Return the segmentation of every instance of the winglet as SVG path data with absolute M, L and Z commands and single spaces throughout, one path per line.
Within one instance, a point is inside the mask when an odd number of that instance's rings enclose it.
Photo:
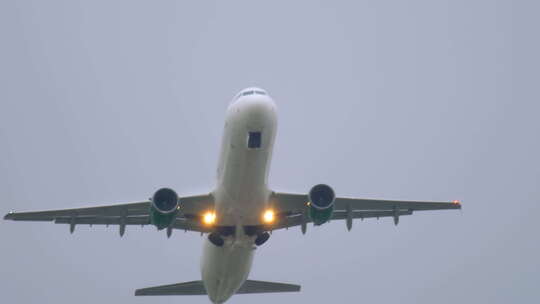
M 4 220 L 6 220 L 13 219 L 14 213 L 12 210 L 11 212 L 10 212 L 4 216 Z

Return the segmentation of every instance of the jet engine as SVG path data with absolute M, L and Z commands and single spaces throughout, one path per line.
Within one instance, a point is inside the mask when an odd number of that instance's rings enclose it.
M 179 198 L 176 192 L 169 188 L 161 188 L 154 193 L 151 200 L 150 214 L 150 218 L 151 224 L 155 225 L 159 231 L 161 230 L 170 226 L 170 225 L 174 220 L 179 210 Z
M 334 190 L 329 186 L 324 184 L 320 184 L 315 186 L 310 190 L 308 195 L 309 201 L 309 215 L 315 226 L 316 225 L 321 225 L 329 221 L 332 215 L 334 207 L 335 195 Z

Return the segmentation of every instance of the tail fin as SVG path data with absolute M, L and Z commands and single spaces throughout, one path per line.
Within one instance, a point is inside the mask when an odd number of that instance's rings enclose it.
M 184 295 L 206 295 L 207 293 L 202 281 L 193 281 L 189 282 L 167 285 L 145 288 L 136 290 L 135 295 L 138 296 Z M 301 287 L 300 285 L 270 282 L 249 280 L 246 280 L 237 292 L 237 294 L 273 293 L 284 292 L 296 292 L 300 291 Z

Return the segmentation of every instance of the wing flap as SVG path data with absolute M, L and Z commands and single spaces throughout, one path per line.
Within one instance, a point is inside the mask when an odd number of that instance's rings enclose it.
M 54 220 L 54 224 L 68 224 L 73 226 L 80 225 L 140 225 L 142 226 L 151 224 L 149 216 L 139 216 L 135 217 L 81 217 L 59 217 Z M 212 231 L 212 227 L 202 225 L 198 222 L 183 218 L 177 218 L 170 227 L 173 229 L 206 233 Z
M 150 224 L 150 220 L 148 216 L 139 216 L 137 217 L 127 217 L 123 219 L 120 217 L 76 217 L 72 218 L 66 217 L 59 217 L 54 220 L 55 224 L 75 224 L 104 225 L 118 225 L 122 224 L 129 225 L 146 225 Z
M 372 218 L 391 217 L 395 216 L 395 212 L 393 211 L 353 211 L 352 214 L 351 218 L 356 219 L 361 218 L 359 219 Z M 332 219 L 337 220 L 343 219 L 347 219 L 347 212 L 345 211 L 335 211 L 332 216 Z M 410 210 L 405 211 L 403 210 L 398 212 L 399 217 L 400 216 L 407 215 L 412 215 L 414 211 L 408 211 Z
M 301 214 L 296 214 L 281 219 L 272 229 L 279 229 L 292 227 L 300 225 L 305 221 L 306 223 L 310 223 L 313 221 L 308 217 L 304 218 Z M 351 217 L 353 219 L 379 218 L 386 217 L 394 217 L 395 215 L 394 211 L 353 211 Z M 331 220 L 342 220 L 347 219 L 347 211 L 334 211 Z M 398 216 L 412 215 L 414 211 L 403 210 L 398 212 Z

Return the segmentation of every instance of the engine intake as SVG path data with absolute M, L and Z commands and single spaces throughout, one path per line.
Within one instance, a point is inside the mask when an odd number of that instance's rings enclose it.
M 333 207 L 335 196 L 333 189 L 329 186 L 324 184 L 320 184 L 315 186 L 310 190 L 309 195 L 309 201 L 315 208 L 323 210 Z
M 331 217 L 334 209 L 335 193 L 333 189 L 329 186 L 324 184 L 320 184 L 311 188 L 308 195 L 309 201 L 310 202 L 309 215 L 311 219 L 315 225 L 321 225 L 327 222 Z
M 160 230 L 169 227 L 176 217 L 179 209 L 179 198 L 175 191 L 169 188 L 161 188 L 155 192 L 153 196 L 151 201 L 150 216 L 151 223 L 156 226 Z
M 152 204 L 155 209 L 160 213 L 165 214 L 173 212 L 177 209 L 179 201 L 178 200 L 178 196 L 175 191 L 169 188 L 162 188 L 155 192 L 152 198 Z

